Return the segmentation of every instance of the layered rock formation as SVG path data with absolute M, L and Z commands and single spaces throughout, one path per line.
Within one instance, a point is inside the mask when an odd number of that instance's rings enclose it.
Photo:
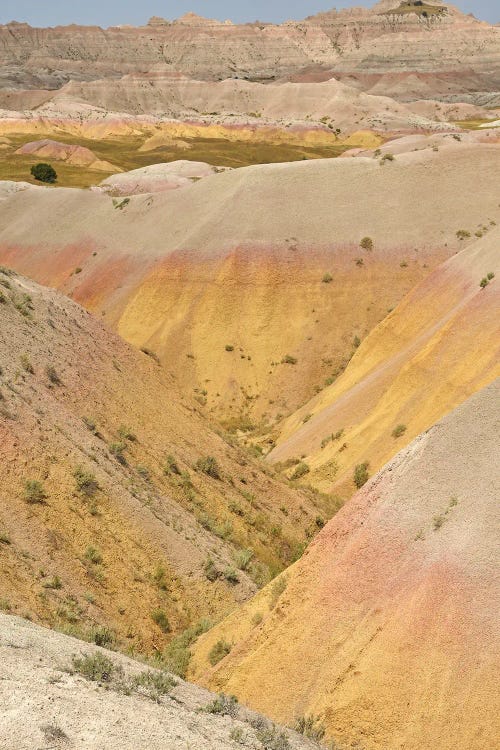
M 321 14 L 301 22 L 290 22 L 277 26 L 266 24 L 235 25 L 203 19 L 189 15 L 173 23 L 163 23 L 157 19 L 143 28 L 117 27 L 104 30 L 97 27 L 59 27 L 52 29 L 33 29 L 27 25 L 14 23 L 0 28 L 0 62 L 4 86 L 31 89 L 57 88 L 69 80 L 90 80 L 121 77 L 125 74 L 159 70 L 201 79 L 246 78 L 250 80 L 267 80 L 296 75 L 317 78 L 326 70 L 344 75 L 363 88 L 403 98 L 452 98 L 458 94 L 487 99 L 500 88 L 500 61 L 499 29 L 462 14 L 451 6 L 437 2 L 420 4 L 389 0 L 369 9 L 357 8 Z

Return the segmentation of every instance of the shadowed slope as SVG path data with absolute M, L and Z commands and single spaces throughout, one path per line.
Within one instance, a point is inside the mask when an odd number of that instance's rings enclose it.
M 167 639 L 203 616 L 217 619 L 256 590 L 256 586 L 297 557 L 322 511 L 315 499 L 294 491 L 267 476 L 256 461 L 215 434 L 190 399 L 181 399 L 173 379 L 148 355 L 133 350 L 72 301 L 31 281 L 0 271 L 0 586 L 2 607 L 91 638 L 96 627 L 106 625 L 124 646 L 161 651 Z
M 245 168 L 209 177 L 183 190 L 113 201 L 109 197 L 76 190 L 28 190 L 9 195 L 1 204 L 0 260 L 44 283 L 58 287 L 89 308 L 100 313 L 132 344 L 152 348 L 176 375 L 183 389 L 206 391 L 207 406 L 226 418 L 243 411 L 258 419 L 291 413 L 347 363 L 355 337 L 363 338 L 436 265 L 464 246 L 455 233 L 463 228 L 473 232 L 491 221 L 499 221 L 496 170 L 500 155 L 499 147 L 464 143 L 455 150 L 406 154 L 381 164 L 377 158 L 316 161 Z M 359 244 L 364 235 L 373 239 L 373 250 L 363 250 Z
M 195 656 L 195 673 L 200 677 L 208 667 L 206 656 L 212 644 L 222 637 L 234 645 L 231 652 L 212 672 L 204 673 L 205 684 L 236 694 L 241 700 L 286 722 L 300 715 L 317 714 L 341 747 L 357 741 L 364 750 L 435 747 L 444 750 L 460 747 L 481 750 L 494 745 L 500 728 L 497 691 L 499 642 L 498 619 L 498 486 L 497 449 L 500 387 L 498 381 L 471 398 L 401 452 L 354 497 L 324 529 L 297 564 L 282 576 L 280 590 L 273 583 L 242 609 L 199 640 Z
M 313 471 L 307 478 L 325 489 L 340 491 L 345 496 L 352 492 L 354 466 L 368 460 L 371 472 L 378 470 L 402 446 L 472 394 L 500 375 L 500 287 L 497 278 L 500 274 L 499 255 L 500 229 L 493 227 L 488 234 L 443 264 L 407 295 L 396 309 L 372 331 L 356 352 L 345 373 L 332 385 L 290 417 L 280 429 L 277 448 L 270 454 L 273 461 L 281 461 L 304 454 Z M 483 289 L 481 283 L 491 273 L 496 274 Z

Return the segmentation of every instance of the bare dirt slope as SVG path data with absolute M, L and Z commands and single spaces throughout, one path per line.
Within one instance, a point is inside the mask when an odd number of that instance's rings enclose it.
M 367 750 L 419 750 L 430 747 L 448 750 L 461 747 L 478 750 L 494 746 L 500 729 L 497 686 L 499 669 L 498 588 L 498 513 L 499 479 L 497 454 L 500 384 L 498 380 L 468 400 L 400 452 L 329 523 L 295 566 L 248 604 L 198 641 L 194 665 L 196 675 L 213 688 L 235 693 L 243 701 L 285 723 L 298 715 L 317 715 L 342 748 L 354 744 Z M 220 638 L 233 646 L 229 655 L 210 672 L 206 652 Z
M 207 407 L 228 418 L 244 410 L 260 419 L 290 414 L 345 365 L 352 352 L 354 337 L 364 338 L 402 298 L 436 266 L 472 240 L 458 240 L 456 233 L 463 228 L 473 234 L 491 221 L 500 221 L 496 176 L 500 150 L 496 145 L 457 143 L 458 149 L 401 154 L 391 161 L 378 158 L 338 159 L 252 167 L 214 175 L 181 190 L 120 200 L 79 190 L 39 189 L 12 192 L 1 202 L 0 261 L 63 291 L 102 316 L 129 342 L 153 349 L 185 390 L 206 391 Z M 373 241 L 372 251 L 359 246 L 365 235 Z
M 135 750 L 142 748 L 153 750 L 229 750 L 242 745 L 256 750 L 267 748 L 266 737 L 282 738 L 280 748 L 292 750 L 313 750 L 318 746 L 291 731 L 276 727 L 262 717 L 240 706 L 232 707 L 231 715 L 219 714 L 207 710 L 218 698 L 213 694 L 177 679 L 174 687 L 166 694 L 158 697 L 148 688 L 133 689 L 129 687 L 135 677 L 147 674 L 165 678 L 165 673 L 152 672 L 143 664 L 50 631 L 20 619 L 0 614 L 0 652 L 2 667 L 0 686 L 0 744 L 4 750 L 31 750 L 35 748 L 77 748 L 83 750 Z M 97 656 L 111 661 L 115 668 L 110 679 L 91 681 L 82 676 L 74 667 L 74 659 L 80 660 Z
M 180 396 L 174 380 L 152 357 L 132 349 L 83 309 L 61 295 L 1 269 L 0 274 L 0 440 L 0 597 L 3 608 L 95 640 L 117 641 L 122 646 L 161 653 L 169 639 L 201 618 L 217 619 L 255 591 L 269 576 L 297 557 L 316 525 L 316 515 L 330 512 L 319 496 L 301 494 L 269 477 L 257 461 L 216 434 L 200 413 L 196 400 Z
M 370 474 L 377 471 L 403 446 L 453 408 L 500 375 L 500 316 L 499 255 L 500 229 L 491 226 L 489 232 L 438 268 L 404 298 L 400 304 L 360 345 L 344 374 L 334 383 L 285 421 L 278 433 L 277 446 L 270 455 L 272 461 L 284 461 L 303 455 L 312 472 L 306 478 L 321 487 L 348 495 L 354 490 L 353 472 L 356 465 L 368 462 Z

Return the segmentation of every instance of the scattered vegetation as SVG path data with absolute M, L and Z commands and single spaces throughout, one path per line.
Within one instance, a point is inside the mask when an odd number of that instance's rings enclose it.
M 371 237 L 366 236 L 361 239 L 360 243 L 360 247 L 365 250 L 368 251 L 372 251 L 374 245 L 373 241 Z
M 102 564 L 103 560 L 102 554 L 99 549 L 91 545 L 86 548 L 84 555 L 85 560 L 93 565 L 98 565 Z
M 54 743 L 65 742 L 69 740 L 69 739 L 65 732 L 61 728 L 54 724 L 48 724 L 40 726 L 40 728 L 44 736 L 45 741 L 49 743 Z
M 211 649 L 208 656 L 209 661 L 212 666 L 214 666 L 227 656 L 231 651 L 231 645 L 223 639 L 219 639 L 214 645 Z
M 124 455 L 124 452 L 126 448 L 126 444 L 122 441 L 114 442 L 109 445 L 109 450 L 112 455 L 116 458 L 118 462 L 125 466 L 126 463 L 126 459 Z
M 257 727 L 256 736 L 259 742 L 261 743 L 263 750 L 291 750 L 291 745 L 286 733 L 280 730 L 273 725 L 269 727 L 265 723 L 264 725 Z
M 137 442 L 137 436 L 128 427 L 121 425 L 117 431 L 118 437 L 123 441 L 127 440 L 131 442 Z
M 456 232 L 456 237 L 461 241 L 470 237 L 471 236 L 469 231 L 462 229 L 461 229 Z
M 288 354 L 282 358 L 281 363 L 284 364 L 288 364 L 293 365 L 297 364 L 298 360 L 294 357 Z
M 451 510 L 456 506 L 458 501 L 456 497 L 452 497 L 444 513 L 434 516 L 433 521 L 433 527 L 435 531 L 439 530 L 442 526 L 446 520 Z
M 364 462 L 355 466 L 353 479 L 356 486 L 359 489 L 368 481 L 369 477 L 369 471 L 368 473 L 369 466 L 369 462 Z
M 333 281 L 333 276 L 329 273 L 325 273 L 322 278 L 322 283 L 329 284 Z
M 228 343 L 225 347 L 225 351 L 228 352 L 233 352 L 234 350 L 234 346 L 229 344 Z

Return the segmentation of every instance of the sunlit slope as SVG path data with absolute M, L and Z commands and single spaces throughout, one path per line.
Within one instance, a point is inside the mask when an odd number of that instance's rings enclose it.
M 274 462 L 305 454 L 313 472 L 307 476 L 320 485 L 347 495 L 353 491 L 353 470 L 356 465 L 369 461 L 372 474 L 410 440 L 500 374 L 500 279 L 499 252 L 500 230 L 494 226 L 489 233 L 439 267 L 408 295 L 400 304 L 362 343 L 344 374 L 282 425 L 277 447 L 270 455 Z M 487 285 L 481 286 L 482 279 L 486 279 Z
M 209 177 L 175 194 L 133 197 L 121 200 L 78 190 L 32 189 L 12 195 L 1 202 L 0 259 L 45 284 L 56 286 L 102 316 L 132 344 L 153 349 L 186 391 L 197 388 L 208 408 L 227 418 L 246 410 L 257 419 L 288 414 L 312 397 L 348 360 L 356 337 L 363 339 L 399 301 L 438 264 L 465 245 L 455 234 L 463 228 L 473 234 L 491 221 L 500 221 L 496 176 L 500 163 L 499 147 L 464 143 L 462 149 L 401 155 L 385 163 L 376 158 L 315 161 L 251 167 Z M 359 247 L 364 236 L 372 239 L 373 249 Z
M 318 499 L 293 490 L 269 477 L 253 458 L 228 443 L 212 430 L 193 399 L 181 397 L 174 381 L 149 355 L 133 350 L 86 311 L 63 296 L 21 277 L 0 271 L 0 608 L 87 636 L 96 627 L 107 626 L 123 647 L 160 651 L 168 639 L 203 616 L 216 619 L 249 596 L 274 573 L 295 559 L 316 526 L 316 516 L 330 512 Z
M 193 672 L 212 688 L 235 694 L 243 701 L 286 722 L 303 715 L 316 715 L 342 748 L 356 745 L 366 750 L 418 750 L 429 747 L 450 750 L 459 747 L 481 750 L 494 745 L 499 732 L 498 677 L 498 492 L 497 448 L 500 388 L 498 380 L 467 401 L 404 449 L 336 515 L 312 544 L 300 561 L 281 578 L 283 585 L 272 584 L 250 602 L 198 641 Z M 231 652 L 211 672 L 206 655 L 220 638 L 232 646 Z

